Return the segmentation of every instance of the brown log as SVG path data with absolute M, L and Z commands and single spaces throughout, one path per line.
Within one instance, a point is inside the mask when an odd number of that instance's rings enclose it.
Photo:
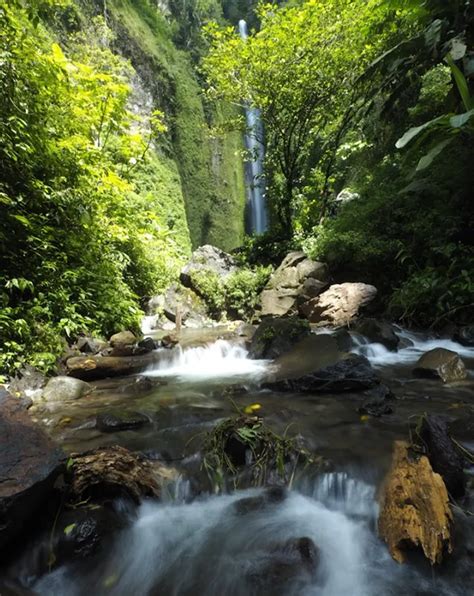
M 109 377 L 129 375 L 143 371 L 150 364 L 157 358 L 152 352 L 141 356 L 87 356 L 73 357 L 68 359 L 66 364 L 68 375 L 84 380 L 95 380 Z
M 445 485 L 441 476 L 434 472 L 427 457 L 411 455 L 408 443 L 396 440 L 394 447 L 392 466 L 385 481 L 382 493 L 381 508 L 378 526 L 380 535 L 385 541 L 393 558 L 400 563 L 405 561 L 407 548 L 421 548 L 427 559 L 433 564 L 441 562 L 445 553 L 452 553 L 451 528 L 453 518 Z

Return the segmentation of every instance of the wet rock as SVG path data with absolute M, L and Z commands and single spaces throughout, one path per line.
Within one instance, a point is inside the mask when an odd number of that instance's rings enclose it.
M 106 341 L 91 337 L 87 336 L 82 336 L 84 337 L 79 337 L 76 343 L 76 347 L 80 352 L 88 354 L 97 354 L 103 350 L 107 349 L 108 345 Z
M 377 293 L 377 289 L 373 286 L 361 283 L 344 283 L 330 286 L 330 288 L 317 297 L 312 299 L 305 304 L 304 313 L 308 320 L 312 323 L 323 326 L 328 325 L 339 327 L 345 326 L 352 322 L 359 314 L 361 310 L 371 302 L 375 297 Z
M 469 347 L 474 347 L 474 325 L 470 325 L 459 328 L 455 333 L 453 339 L 457 342 L 464 346 Z
M 274 382 L 266 383 L 265 386 L 273 390 L 305 393 L 320 392 L 335 392 L 358 391 L 372 388 L 379 384 L 379 380 L 368 359 L 362 356 L 351 354 L 345 357 L 337 363 L 304 375 L 298 378 L 281 379 Z
M 441 476 L 434 472 L 427 457 L 411 455 L 407 442 L 395 441 L 392 465 L 384 484 L 381 501 L 381 509 L 378 525 L 380 535 L 385 541 L 393 558 L 400 563 L 405 561 L 407 548 L 421 548 L 426 558 L 433 564 L 441 562 L 445 554 L 452 552 L 451 531 L 453 519 L 446 487 Z
M 374 343 L 378 343 L 383 345 L 388 349 L 392 351 L 396 351 L 399 344 L 399 338 L 396 334 L 392 325 L 384 321 L 380 321 L 373 318 L 364 318 L 357 321 L 354 326 L 353 329 Z
M 175 470 L 162 465 L 158 462 L 152 462 L 120 446 L 113 446 L 95 450 L 82 454 L 72 454 L 72 477 L 69 496 L 72 502 L 82 501 L 88 498 L 100 502 L 119 497 L 127 497 L 138 503 L 145 497 L 159 497 L 163 486 L 167 483 L 176 479 L 178 475 Z
M 137 340 L 136 336 L 130 331 L 122 331 L 115 334 L 110 338 L 109 342 L 112 348 L 123 348 L 128 346 L 132 346 L 136 344 Z
M 220 277 L 225 277 L 236 270 L 237 266 L 233 257 L 227 253 L 211 245 L 204 245 L 193 252 L 190 260 L 181 271 L 180 276 L 181 283 L 186 287 L 190 288 L 199 294 L 199 284 L 195 281 L 201 272 L 211 272 Z
M 340 329 L 335 330 L 332 336 L 336 341 L 338 347 L 340 351 L 346 352 L 350 352 L 353 346 L 353 341 L 351 336 L 347 329 L 343 328 L 338 328 Z
M 287 496 L 286 488 L 277 486 L 266 489 L 264 492 L 256 496 L 248 497 L 239 500 L 232 504 L 232 508 L 235 514 L 240 515 L 247 515 L 252 513 L 259 512 L 270 506 L 279 504 L 285 500 Z
M 310 537 L 301 537 L 299 538 L 291 538 L 281 544 L 274 545 L 257 563 L 258 567 L 250 571 L 248 578 L 259 594 L 271 594 L 277 596 L 283 596 L 294 591 L 294 582 L 300 579 L 312 577 L 316 574 L 320 559 L 319 549 Z
M 12 395 L 20 395 L 24 396 L 31 393 L 39 394 L 46 381 L 45 375 L 30 365 L 27 365 L 21 369 L 9 383 L 9 390 Z
M 259 326 L 253 337 L 250 345 L 249 354 L 250 358 L 257 359 L 274 359 L 289 351 L 295 345 L 300 341 L 311 334 L 311 330 L 308 322 L 296 317 L 266 317 Z
M 75 509 L 71 511 L 67 511 L 60 516 L 56 525 L 56 532 L 54 536 L 54 545 L 55 565 L 61 565 L 79 559 L 83 559 L 95 554 L 104 544 L 105 539 L 113 533 L 125 526 L 124 522 L 116 512 L 109 508 L 96 506 L 93 508 Z
M 61 450 L 54 444 L 40 428 L 34 425 L 21 402 L 0 388 L 0 551 L 4 549 L 8 543 L 21 534 L 31 519 L 50 497 L 55 481 L 63 469 L 65 457 Z
M 445 383 L 461 380 L 467 378 L 467 373 L 465 365 L 457 353 L 443 348 L 436 348 L 427 352 L 420 357 L 413 372 L 417 376 L 431 378 L 439 378 Z
M 131 377 L 128 379 L 118 387 L 118 391 L 126 395 L 139 395 L 150 391 L 156 386 L 162 385 L 166 384 L 165 381 L 153 378 L 153 379 L 144 375 L 139 375 L 135 377 Z
M 102 432 L 108 433 L 109 432 L 115 432 L 127 430 L 133 430 L 138 429 L 150 423 L 150 419 L 145 415 L 138 412 L 128 411 L 124 412 L 103 413 L 98 415 L 96 419 L 96 427 Z
M 42 399 L 49 402 L 56 402 L 76 400 L 90 393 L 94 389 L 91 385 L 78 379 L 66 376 L 60 376 L 49 379 L 49 380 L 41 395 Z
M 137 344 L 139 348 L 141 348 L 147 352 L 150 352 L 154 350 L 159 348 L 160 346 L 159 342 L 158 342 L 151 337 L 144 337 L 144 338 L 140 340 Z
M 140 372 L 146 368 L 153 360 L 153 353 L 149 353 L 144 355 L 138 356 L 120 357 L 122 356 L 86 356 L 69 358 L 66 363 L 67 372 L 69 376 L 87 381 L 112 377 L 129 375 Z
M 465 461 L 458 451 L 449 434 L 447 421 L 443 416 L 431 415 L 423 417 L 421 423 L 419 431 L 419 436 L 425 448 L 433 470 L 442 476 L 448 491 L 455 499 L 465 494 L 466 478 L 464 473 Z
M 297 298 L 302 294 L 321 286 L 327 286 L 324 281 L 327 277 L 327 269 L 325 265 L 311 260 L 302 252 L 292 252 L 287 255 L 280 265 L 271 276 L 261 295 L 261 312 L 263 316 L 270 315 L 282 316 L 295 311 Z M 315 280 L 310 284 L 309 279 Z
M 344 355 L 339 348 L 336 338 L 331 334 L 310 334 L 295 345 L 292 349 L 281 356 L 274 361 L 274 365 L 267 375 L 268 382 L 270 382 L 282 379 L 293 378 L 298 378 L 314 371 L 322 369 L 337 363 Z
M 390 389 L 384 385 L 379 385 L 371 390 L 369 395 L 358 409 L 358 413 L 362 415 L 367 415 L 378 418 L 384 415 L 388 415 L 393 413 L 394 409 L 392 401 L 394 400 L 394 396 Z

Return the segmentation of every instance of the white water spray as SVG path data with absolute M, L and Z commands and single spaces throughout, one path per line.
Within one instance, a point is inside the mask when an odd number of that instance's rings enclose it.
M 143 374 L 147 376 L 160 377 L 171 377 L 180 382 L 192 381 L 196 382 L 221 381 L 250 381 L 257 382 L 261 380 L 268 371 L 271 362 L 264 360 L 253 360 L 248 358 L 248 352 L 241 346 L 225 340 L 218 340 L 210 345 L 184 349 L 179 347 L 171 351 L 163 350 L 163 359 Z
M 246 147 L 250 155 L 250 159 L 246 163 L 246 171 L 249 211 L 249 224 L 251 233 L 260 234 L 264 233 L 268 227 L 268 220 L 264 189 L 265 185 L 263 164 L 264 160 L 264 146 L 262 142 L 263 132 L 260 110 L 256 108 L 248 106 L 245 111 L 247 131 L 245 137 L 245 141 Z M 239 32 L 242 39 L 246 40 L 248 36 L 247 28 L 247 24 L 245 20 L 239 20 Z

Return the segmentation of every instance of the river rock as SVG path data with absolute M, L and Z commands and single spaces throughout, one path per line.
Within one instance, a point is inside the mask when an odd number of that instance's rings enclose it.
M 77 339 L 76 344 L 77 349 L 82 353 L 91 354 L 97 354 L 103 350 L 106 350 L 108 347 L 108 343 L 103 340 L 87 336 L 82 336 Z
M 469 326 L 460 327 L 455 333 L 453 337 L 454 340 L 464 346 L 469 347 L 474 347 L 474 325 L 467 325 Z
M 193 252 L 191 259 L 180 272 L 180 282 L 186 287 L 190 288 L 199 294 L 199 284 L 196 283 L 196 278 L 202 272 L 211 272 L 222 278 L 227 276 L 237 270 L 237 265 L 235 260 L 232 256 L 216 247 L 209 245 L 204 245 Z
M 401 441 L 395 441 L 392 465 L 384 484 L 381 500 L 381 508 L 378 525 L 380 535 L 385 541 L 393 558 L 398 562 L 404 562 L 406 558 L 406 551 L 411 548 L 421 548 L 426 558 L 433 564 L 441 562 L 445 554 L 452 552 L 451 531 L 453 518 L 449 503 L 449 499 L 446 487 L 441 476 L 434 472 L 427 457 L 411 454 L 408 443 Z
M 159 498 L 163 485 L 178 478 L 178 474 L 174 469 L 166 467 L 155 461 L 150 461 L 120 446 L 112 446 L 94 450 L 83 454 L 71 454 L 72 462 L 72 477 L 69 495 L 72 502 L 82 501 L 89 498 L 95 501 L 101 501 L 122 497 L 127 497 L 138 503 L 145 497 Z
M 262 316 L 271 315 L 282 316 L 296 310 L 296 301 L 299 295 L 310 291 L 315 292 L 317 287 L 322 288 L 328 286 L 324 281 L 327 277 L 327 268 L 324 264 L 310 260 L 303 252 L 292 252 L 287 255 L 280 265 L 271 276 L 261 295 L 261 312 Z M 309 279 L 314 279 L 314 284 L 308 283 L 304 288 L 304 282 Z
M 391 324 L 384 321 L 380 321 L 373 318 L 364 318 L 358 320 L 353 327 L 353 330 L 370 340 L 370 342 L 382 344 L 389 350 L 396 351 L 400 341 Z
M 104 413 L 99 414 L 96 419 L 96 427 L 102 432 L 116 432 L 126 430 L 131 430 L 138 429 L 150 423 L 150 419 L 145 415 L 138 412 L 128 411 L 124 412 L 114 411 L 116 412 Z
M 40 397 L 49 402 L 56 402 L 76 400 L 91 392 L 93 388 L 90 384 L 78 379 L 66 376 L 60 376 L 50 378 Z
M 272 316 L 264 318 L 253 336 L 250 346 L 249 353 L 250 358 L 257 359 L 274 359 L 289 351 L 295 345 L 304 338 L 311 334 L 311 330 L 308 322 L 295 316 L 289 317 L 281 317 Z
M 265 383 L 266 387 L 277 391 L 309 393 L 322 392 L 334 392 L 359 391 L 372 388 L 379 384 L 379 380 L 368 359 L 362 356 L 353 354 L 349 354 L 334 364 L 296 378 L 281 379 L 274 382 Z
M 49 499 L 56 479 L 63 470 L 65 458 L 63 453 L 39 427 L 35 426 L 19 400 L 0 388 L 0 552 L 4 549 L 10 541 L 21 535 L 29 522 Z
M 447 421 L 444 417 L 436 415 L 431 415 L 422 417 L 421 424 L 419 430 L 419 436 L 426 451 L 433 470 L 442 476 L 449 493 L 455 498 L 462 497 L 465 492 L 466 480 L 464 469 L 467 465 L 460 453 L 453 442 L 449 434 Z
M 150 352 L 160 347 L 160 343 L 152 338 L 152 337 L 147 336 L 142 339 L 138 342 L 137 346 L 142 349 L 146 352 Z
M 346 326 L 350 323 L 359 315 L 360 311 L 374 299 L 377 293 L 377 289 L 373 286 L 362 283 L 344 283 L 330 286 L 330 288 L 317 297 L 310 300 L 300 307 L 300 312 L 312 323 L 322 326 L 328 325 L 338 327 Z
M 282 503 L 287 498 L 287 490 L 283 487 L 277 486 L 268 488 L 258 495 L 240 499 L 232 504 L 232 509 L 235 514 L 240 515 L 247 515 L 259 512 L 269 507 Z
M 367 415 L 378 418 L 384 415 L 388 415 L 394 413 L 393 401 L 395 397 L 391 391 L 387 386 L 380 384 L 367 392 L 368 396 L 357 410 L 358 413 L 362 415 Z
M 443 348 L 436 348 L 427 352 L 420 357 L 413 372 L 416 376 L 423 377 L 439 378 L 445 383 L 462 380 L 467 377 L 467 372 L 464 363 L 456 352 Z

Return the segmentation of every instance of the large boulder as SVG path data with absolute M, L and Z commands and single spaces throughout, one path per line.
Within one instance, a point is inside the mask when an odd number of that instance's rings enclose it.
M 393 326 L 389 323 L 372 318 L 362 318 L 355 323 L 353 330 L 364 336 L 372 342 L 381 344 L 391 351 L 396 351 L 400 341 L 394 330 Z
M 180 281 L 186 287 L 190 288 L 199 293 L 199 284 L 197 279 L 201 273 L 210 272 L 222 278 L 227 276 L 237 270 L 237 265 L 235 259 L 227 253 L 211 245 L 205 245 L 200 247 L 192 253 L 191 259 L 182 269 L 180 275 Z
M 310 300 L 300 307 L 300 312 L 312 323 L 322 326 L 328 325 L 337 327 L 348 325 L 359 315 L 360 311 L 374 299 L 377 293 L 377 289 L 373 286 L 362 283 L 344 283 L 330 286 L 329 289 L 324 292 L 317 297 Z
M 207 310 L 205 304 L 199 296 L 191 290 L 175 283 L 170 286 L 164 295 L 163 312 L 167 319 L 176 323 L 176 317 L 178 313 L 182 323 L 201 324 L 203 326 L 207 318 Z
M 264 319 L 253 336 L 250 346 L 249 353 L 250 358 L 257 359 L 274 359 L 291 350 L 291 348 L 303 339 L 311 334 L 311 330 L 308 322 L 295 316 L 289 317 L 277 317 L 271 316 Z
M 65 458 L 64 454 L 39 427 L 35 426 L 19 399 L 13 397 L 0 387 L 0 552 L 4 549 L 10 541 L 21 535 L 31 518 L 35 516 L 49 499 L 56 479 L 62 471 Z
M 88 336 L 82 336 L 77 339 L 76 344 L 77 349 L 82 353 L 91 354 L 97 354 L 102 351 L 108 349 L 108 343 L 103 340 Z
M 50 379 L 42 392 L 41 398 L 49 402 L 54 402 L 69 401 L 78 399 L 92 391 L 92 386 L 82 380 L 66 376 L 59 376 Z
M 270 278 L 261 295 L 261 311 L 263 316 L 270 315 L 282 316 L 296 310 L 295 305 L 297 299 L 300 294 L 310 292 L 315 293 L 317 287 L 321 290 L 326 287 L 327 271 L 326 265 L 307 258 L 303 252 L 291 252 L 285 258 Z M 314 284 L 310 282 L 304 288 L 304 283 L 308 280 L 314 280 Z
M 373 388 L 378 385 L 380 381 L 367 358 L 353 354 L 348 354 L 336 363 L 295 378 L 280 379 L 266 384 L 266 387 L 278 391 L 305 393 L 326 392 L 334 392 L 359 391 Z
M 449 504 L 448 492 L 441 476 L 434 472 L 426 455 L 420 457 L 410 452 L 409 445 L 402 441 L 395 441 L 392 466 L 385 481 L 381 497 L 381 509 L 378 523 L 379 533 L 386 543 L 393 558 L 400 563 L 406 560 L 406 551 L 415 548 L 420 548 L 431 564 L 440 563 L 446 553 L 452 552 L 451 530 L 453 517 Z
M 443 348 L 435 348 L 422 355 L 418 361 L 413 371 L 416 376 L 431 378 L 438 378 L 447 383 L 462 380 L 467 377 L 467 372 L 464 363 L 456 352 Z
M 131 356 L 143 354 L 147 351 L 137 345 L 137 338 L 129 329 L 115 334 L 110 338 L 109 342 L 112 349 L 110 355 L 119 357 L 124 356 Z

